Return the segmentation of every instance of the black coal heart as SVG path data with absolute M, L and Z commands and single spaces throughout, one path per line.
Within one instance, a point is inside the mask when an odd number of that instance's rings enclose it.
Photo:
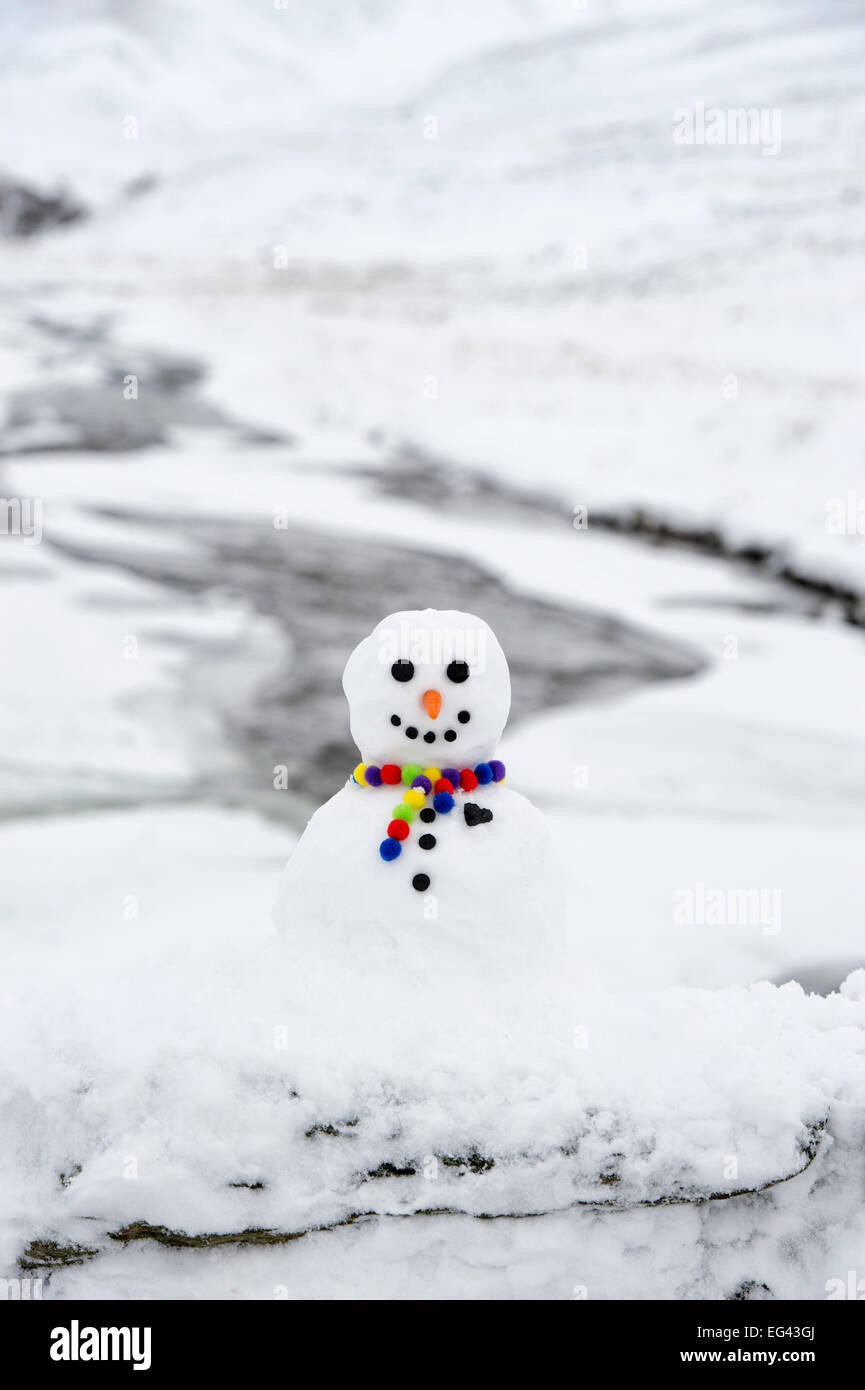
M 471 827 L 480 824 L 493 821 L 493 812 L 487 808 L 481 807 L 475 803 L 470 802 L 465 804 L 464 809 L 464 814 L 467 825 Z

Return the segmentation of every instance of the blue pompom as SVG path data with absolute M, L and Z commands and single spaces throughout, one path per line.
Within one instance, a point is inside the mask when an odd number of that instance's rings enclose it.
M 476 766 L 474 770 L 479 784 L 484 785 L 489 784 L 493 777 L 493 772 L 490 764 L 482 762 Z M 368 777 L 369 768 L 367 769 L 367 781 Z
M 379 850 L 382 860 L 389 861 L 395 860 L 401 853 L 401 845 L 399 841 L 391 838 L 387 838 L 380 843 Z
M 453 796 L 449 793 L 445 792 L 440 792 L 435 794 L 433 800 L 433 804 L 435 811 L 443 814 L 451 811 L 455 804 Z

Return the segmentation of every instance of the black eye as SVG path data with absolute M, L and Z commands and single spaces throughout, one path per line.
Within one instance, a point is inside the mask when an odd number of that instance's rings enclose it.
M 407 660 L 402 659 L 395 662 L 391 668 L 391 673 L 394 679 L 401 682 L 406 682 L 412 679 L 415 673 L 413 663 Z
M 469 668 L 467 663 L 463 661 L 452 661 L 446 669 L 446 675 L 453 683 L 461 683 L 467 680 L 469 676 Z

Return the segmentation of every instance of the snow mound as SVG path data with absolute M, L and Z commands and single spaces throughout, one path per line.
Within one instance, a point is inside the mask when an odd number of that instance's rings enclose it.
M 328 992 L 314 932 L 287 951 L 270 927 L 262 885 L 274 883 L 284 837 L 241 814 L 174 810 L 86 818 L 4 831 L 11 873 L 30 877 L 32 908 L 30 934 L 9 932 L 4 979 L 0 1140 L 5 1262 L 29 1256 L 50 1265 L 52 1245 L 75 1243 L 95 1251 L 142 1234 L 177 1245 L 216 1236 L 276 1240 L 376 1213 L 397 1217 L 432 1211 L 519 1217 L 586 1205 L 618 1208 L 729 1197 L 854 1160 L 865 1112 L 862 1082 L 865 1006 L 860 971 L 830 997 L 808 996 L 795 984 L 709 991 L 675 988 L 637 996 L 581 995 L 567 980 L 537 1008 L 502 1018 L 499 994 L 475 1005 L 455 988 L 450 1010 L 419 1011 L 416 997 L 401 1008 L 397 964 L 380 961 L 377 993 L 370 974 L 354 992 Z M 50 885 L 32 871 L 63 853 L 74 860 L 90 890 L 67 902 L 68 922 L 49 921 Z M 142 905 L 138 921 L 118 923 L 118 904 L 135 862 Z M 144 877 L 144 863 L 166 864 L 170 844 L 180 877 Z M 228 864 L 231 891 L 217 892 L 219 859 Z

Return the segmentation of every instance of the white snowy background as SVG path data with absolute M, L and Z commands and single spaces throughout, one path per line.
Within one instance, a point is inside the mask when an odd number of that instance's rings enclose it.
M 865 536 L 827 526 L 834 499 L 862 500 L 864 17 L 845 0 L 704 3 L 531 0 L 240 3 L 9 0 L 0 19 L 5 114 L 0 149 L 0 496 L 40 501 L 42 542 L 0 535 L 0 935 L 0 1275 L 12 1276 L 33 1241 L 46 1296 L 465 1298 L 825 1298 L 827 1279 L 865 1278 L 862 849 L 864 798 Z M 280 975 L 268 914 L 279 871 L 306 816 L 352 766 L 338 673 L 351 647 L 386 611 L 422 600 L 419 574 L 454 606 L 506 612 L 518 716 L 502 747 L 511 782 L 547 812 L 566 869 L 574 928 L 573 1011 L 558 1039 L 558 1088 L 536 1038 L 516 1032 L 506 1053 L 480 1043 L 461 1073 L 435 1072 L 421 1037 L 391 1061 L 363 1057 L 363 1000 L 344 1026 L 344 1067 L 304 1052 L 304 1016 Z M 673 111 L 697 104 L 781 111 L 781 150 L 673 143 Z M 778 893 L 779 921 L 678 926 L 674 895 L 698 886 Z M 324 1229 L 284 1245 L 185 1249 L 110 1236 L 138 1222 L 189 1234 Z M 363 1176 L 431 1154 L 496 1156 L 493 1170 L 448 1168 L 438 1180 Z M 711 1193 L 794 1174 L 816 1132 L 820 1151 L 803 1174 L 752 1198 L 640 1206 L 675 1193 Z M 711 533 L 699 547 L 630 535 L 635 509 L 678 532 Z M 35 194 L 78 217 L 21 225 Z M 96 1252 L 52 1269 L 44 1242 Z

